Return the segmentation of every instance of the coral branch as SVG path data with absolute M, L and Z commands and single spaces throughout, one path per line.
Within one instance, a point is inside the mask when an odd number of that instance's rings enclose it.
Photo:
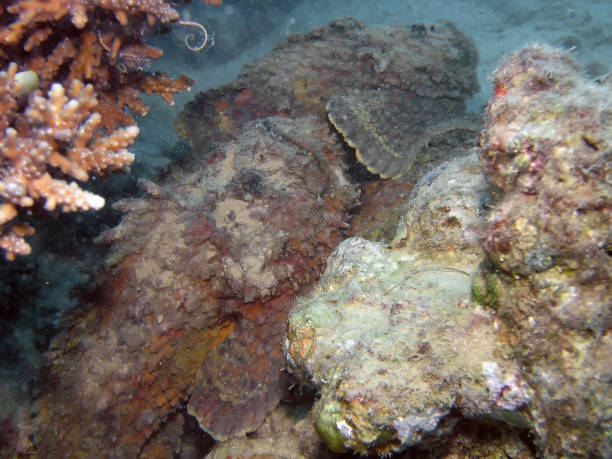
M 138 134 L 136 123 L 127 109 L 140 116 L 147 115 L 148 107 L 141 98 L 141 93 L 158 94 L 168 104 L 174 104 L 174 94 L 190 89 L 194 82 L 184 75 L 174 79 L 163 73 L 152 74 L 145 71 L 151 61 L 160 58 L 163 50 L 143 44 L 142 39 L 156 24 L 174 22 L 201 30 L 201 43 L 194 34 L 187 35 L 187 46 L 194 51 L 204 49 L 210 39 L 202 24 L 180 20 L 180 15 L 167 0 L 6 0 L 0 8 L 0 70 L 7 69 L 0 73 L 0 247 L 9 259 L 30 253 L 31 249 L 24 237 L 34 232 L 30 226 L 17 222 L 20 207 L 32 208 L 38 200 L 44 202 L 44 209 L 50 211 L 58 207 L 65 211 L 98 209 L 104 205 L 104 198 L 81 189 L 76 182 L 67 182 L 67 176 L 79 181 L 87 181 L 90 173 L 99 174 L 127 167 L 135 158 L 126 150 Z M 221 4 L 219 0 L 212 0 L 210 4 Z
M 64 212 L 81 210 L 100 209 L 105 204 L 102 197 L 83 190 L 74 182 L 67 183 L 59 172 L 81 181 L 87 181 L 90 173 L 101 174 L 109 170 L 122 169 L 130 165 L 135 156 L 126 149 L 140 132 L 136 126 L 118 129 L 107 136 L 100 134 L 101 115 L 94 110 L 98 104 L 93 86 L 74 79 L 67 90 L 58 83 L 52 85 L 46 96 L 39 90 L 32 92 L 23 111 L 19 110 L 19 98 L 23 84 L 18 76 L 16 64 L 11 64 L 7 71 L 0 73 L 0 198 L 0 248 L 4 249 L 8 259 L 14 259 L 16 255 L 27 255 L 31 250 L 23 237 L 34 232 L 29 226 L 9 223 L 18 216 L 18 207 L 32 207 L 37 200 L 45 200 L 44 208 L 50 212 L 59 206 Z
M 110 132 L 120 125 L 137 124 L 124 110 L 127 106 L 138 114 L 146 114 L 148 107 L 139 98 L 140 92 L 157 93 L 167 102 L 173 100 L 172 94 L 190 88 L 193 83 L 185 84 L 189 80 L 183 76 L 169 85 L 168 78 L 162 76 L 156 86 L 151 80 L 158 78 L 145 72 L 151 61 L 159 58 L 164 54 L 160 49 L 142 44 L 142 37 L 151 31 L 155 24 L 178 21 L 183 25 L 200 28 L 201 40 L 197 40 L 195 32 L 187 37 L 187 45 L 191 50 L 198 51 L 204 48 L 209 41 L 206 29 L 198 23 L 180 21 L 180 15 L 166 0 L 9 0 L 0 30 L 0 69 L 14 61 L 22 68 L 33 70 L 41 76 L 41 88 L 47 90 L 55 81 L 65 85 L 74 79 L 92 84 L 99 96 L 105 100 L 107 116 L 102 119 L 102 127 Z M 151 90 L 152 86 L 164 87 L 163 91 Z M 110 109 L 109 104 L 116 105 L 115 109 Z M 124 97 L 128 90 L 131 97 Z

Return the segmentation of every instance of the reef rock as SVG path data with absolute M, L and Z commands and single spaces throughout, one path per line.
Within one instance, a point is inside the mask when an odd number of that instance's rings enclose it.
M 327 122 L 328 108 L 330 117 L 347 142 L 358 149 L 358 159 L 373 171 L 387 177 L 406 176 L 412 180 L 422 171 L 447 159 L 449 136 L 439 134 L 454 132 L 454 143 L 465 142 L 467 130 L 476 130 L 476 123 L 465 118 L 465 101 L 479 90 L 476 73 L 478 56 L 474 43 L 451 23 L 406 26 L 389 28 L 367 27 L 353 18 L 344 18 L 307 34 L 294 36 L 267 56 L 246 66 L 238 81 L 215 90 L 200 94 L 184 108 L 175 125 L 178 132 L 197 148 L 212 141 L 228 140 L 245 121 L 272 115 L 297 117 L 307 113 Z M 364 140 L 354 132 L 368 133 Z M 434 144 L 428 151 L 424 151 L 430 142 Z
M 376 180 L 364 184 L 360 198 L 359 212 L 355 212 L 347 232 L 347 237 L 358 236 L 370 240 L 384 242 L 389 242 L 394 238 L 403 207 L 415 184 L 404 180 Z
M 246 67 L 238 81 L 200 95 L 185 107 L 175 126 L 193 147 L 188 157 L 169 168 L 157 182 L 140 181 L 147 197 L 121 201 L 116 207 L 125 213 L 120 225 L 102 234 L 100 241 L 113 244 L 98 286 L 66 320 L 66 328 L 52 343 L 40 396 L 35 403 L 36 414 L 22 437 L 32 439 L 34 452 L 43 458 L 58 455 L 93 457 L 135 457 L 151 448 L 175 450 L 185 410 L 196 418 L 201 428 L 220 441 L 255 431 L 282 397 L 283 339 L 288 310 L 294 299 L 319 279 L 326 258 L 343 238 L 360 190 L 347 178 L 346 145 L 330 127 L 325 104 L 340 91 L 380 89 L 404 97 L 442 99 L 453 106 L 453 117 L 460 117 L 466 101 L 477 89 L 475 66 L 477 57 L 474 44 L 451 24 L 389 28 L 369 28 L 352 19 L 343 19 L 304 35 L 295 36 L 264 58 Z M 463 279 L 465 274 L 443 270 L 449 277 Z M 164 433 L 164 424 L 173 427 Z
M 349 457 L 348 453 L 340 455 L 331 451 L 319 436 L 314 427 L 312 417 L 298 408 L 281 404 L 277 409 L 268 415 L 263 425 L 254 433 L 244 438 L 238 438 L 216 444 L 205 459 L 249 458 L 292 459 L 335 459 Z M 531 452 L 529 443 L 515 430 L 501 425 L 476 423 L 465 420 L 459 422 L 452 432 L 435 445 L 422 448 L 417 447 L 408 449 L 402 453 L 394 454 L 393 459 L 410 459 L 427 457 L 433 459 L 479 458 L 503 458 L 534 459 L 535 455 Z
M 219 440 L 256 430 L 281 398 L 282 338 L 288 308 L 296 294 L 318 277 L 325 258 L 339 242 L 357 191 L 343 176 L 343 148 L 325 125 L 307 117 L 294 119 L 274 117 L 246 124 L 233 142 L 215 145 L 208 155 L 196 156 L 181 167 L 175 167 L 161 184 L 142 183 L 150 197 L 123 201 L 117 206 L 125 212 L 120 225 L 106 232 L 100 239 L 114 243 L 106 264 L 108 270 L 90 308 L 82 308 L 70 318 L 68 329 L 53 341 L 45 391 L 37 402 L 38 415 L 33 435 L 39 457 L 52 457 L 59 451 L 68 456 L 106 457 L 136 457 L 145 443 L 150 444 L 166 421 L 186 404 L 188 412 L 196 417 L 202 428 Z
M 301 459 L 333 459 L 337 456 L 327 448 L 314 429 L 311 417 L 307 413 L 297 412 L 289 409 L 287 405 L 280 405 L 277 409 L 270 413 L 261 427 L 254 433 L 247 437 L 237 438 L 224 442 L 217 443 L 205 459 L 248 458 Z
M 317 431 L 334 450 L 385 453 L 416 445 L 420 447 L 462 435 L 452 431 L 465 420 L 497 420 L 511 427 L 533 431 L 537 453 L 546 457 L 612 457 L 612 374 L 610 370 L 612 310 L 612 103 L 610 85 L 587 82 L 569 54 L 543 46 L 533 46 L 508 56 L 494 73 L 495 94 L 486 111 L 487 120 L 478 151 L 488 182 L 495 186 L 491 197 L 474 157 L 447 164 L 424 177 L 412 191 L 390 247 L 360 238 L 345 239 L 328 259 L 326 271 L 312 293 L 298 301 L 290 315 L 285 352 L 292 372 L 304 382 L 313 385 L 322 393 L 312 412 Z M 484 209 L 492 209 L 484 224 Z
M 482 258 L 483 254 L 478 239 L 483 222 L 482 220 L 491 201 L 490 189 L 473 150 L 468 156 L 461 157 L 443 164 L 426 175 L 416 186 L 405 202 L 392 246 L 416 252 L 422 252 L 432 259 L 439 259 L 448 262 L 452 260 L 465 265 L 476 265 Z
M 545 457 L 612 457 L 612 367 L 609 362 L 612 351 L 612 135 L 612 92 L 610 87 L 588 82 L 569 53 L 543 46 L 533 46 L 508 56 L 494 72 L 495 96 L 487 108 L 487 119 L 479 153 L 489 180 L 500 189 L 481 239 L 489 261 L 475 283 L 475 298 L 497 310 L 510 332 L 509 341 L 520 361 L 523 375 L 535 394 L 529 409 L 530 421 L 537 433 L 537 444 Z
M 507 355 L 497 337 L 499 328 L 494 314 L 470 302 L 472 274 L 482 259 L 477 239 L 483 201 L 488 201 L 487 186 L 474 154 L 444 165 L 423 179 L 415 188 L 392 248 L 360 238 L 344 240 L 328 259 L 326 271 L 312 293 L 298 301 L 289 318 L 286 354 L 291 371 L 303 381 L 316 386 L 322 395 L 313 408 L 314 427 L 336 452 L 348 449 L 362 453 L 384 453 L 403 450 L 409 446 L 429 444 L 452 432 L 460 414 L 468 418 L 490 418 L 526 428 L 522 410 L 529 401 L 531 393 L 523 380 L 517 364 Z M 419 219 L 423 225 L 409 225 Z

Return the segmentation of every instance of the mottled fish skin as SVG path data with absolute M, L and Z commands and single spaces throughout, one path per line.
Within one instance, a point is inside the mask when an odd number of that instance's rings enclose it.
M 327 104 L 328 119 L 342 135 L 346 143 L 356 150 L 356 157 L 370 172 L 384 178 L 396 179 L 407 174 L 419 159 L 419 153 L 436 137 L 455 130 L 477 131 L 477 123 L 464 117 L 465 103 L 447 98 L 430 98 L 395 89 L 360 90 L 355 89 L 332 97 Z

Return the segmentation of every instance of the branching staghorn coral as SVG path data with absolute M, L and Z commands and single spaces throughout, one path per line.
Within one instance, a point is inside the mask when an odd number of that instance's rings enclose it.
M 174 94 L 190 89 L 194 82 L 185 75 L 173 78 L 162 72 L 151 73 L 145 71 L 150 62 L 163 56 L 163 50 L 143 44 L 142 39 L 157 24 L 175 22 L 179 25 L 200 28 L 202 42 L 194 45 L 194 35 L 187 36 L 186 46 L 194 52 L 203 49 L 208 44 L 208 32 L 198 22 L 180 21 L 180 14 L 165 0 L 7 0 L 0 9 L 0 246 L 9 260 L 32 251 L 24 237 L 35 232 L 29 225 L 17 222 L 20 209 L 34 207 L 37 201 L 44 201 L 44 210 L 51 211 L 58 207 L 65 211 L 100 209 L 104 204 L 104 198 L 81 189 L 76 182 L 66 182 L 67 176 L 85 182 L 91 173 L 98 174 L 127 167 L 135 158 L 126 150 L 138 134 L 136 123 L 126 108 L 139 115 L 146 115 L 149 109 L 140 97 L 141 93 L 160 95 L 167 104 L 174 104 Z
M 124 110 L 125 106 L 138 115 L 145 115 L 149 109 L 140 98 L 140 92 L 160 95 L 166 103 L 174 104 L 173 95 L 191 88 L 193 81 L 184 75 L 174 79 L 163 73 L 152 74 L 145 71 L 151 61 L 163 56 L 163 50 L 142 43 L 142 38 L 158 24 L 175 23 L 199 28 L 203 36 L 201 42 L 195 44 L 192 36 L 186 46 L 194 52 L 204 48 L 208 42 L 208 34 L 205 28 L 198 23 L 180 21 L 180 14 L 165 0 L 9 0 L 3 10 L 0 23 L 0 68 L 5 68 L 11 62 L 16 62 L 20 69 L 32 70 L 40 76 L 42 85 L 45 89 L 55 82 L 69 82 L 75 79 L 92 84 L 98 93 L 98 98 L 104 112 L 103 124 L 106 129 L 112 131 L 121 125 L 136 124 L 132 117 Z
M 32 207 L 37 200 L 45 200 L 44 209 L 51 211 L 59 207 L 65 212 L 81 210 L 100 209 L 105 204 L 102 197 L 83 190 L 73 181 L 69 183 L 61 177 L 68 176 L 80 181 L 87 181 L 90 173 L 102 174 L 108 170 L 122 169 L 130 165 L 135 156 L 125 148 L 131 145 L 140 131 L 135 125 L 120 129 L 107 135 L 102 134 L 100 128 L 102 116 L 94 111 L 98 103 L 92 85 L 73 80 L 67 91 L 58 83 L 52 85 L 46 96 L 39 89 L 32 92 L 25 104 L 18 99 L 24 88 L 17 75 L 17 64 L 11 64 L 7 71 L 0 73 L 0 245 L 10 261 L 17 255 L 28 255 L 32 250 L 23 237 L 34 232 L 28 224 L 11 223 L 18 215 L 19 209 Z

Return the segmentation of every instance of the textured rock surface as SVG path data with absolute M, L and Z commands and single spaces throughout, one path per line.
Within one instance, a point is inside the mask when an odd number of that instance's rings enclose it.
M 276 410 L 269 414 L 264 423 L 257 431 L 246 438 L 238 438 L 216 444 L 205 459 L 249 458 L 268 459 L 332 459 L 357 457 L 349 453 L 341 454 L 332 452 L 315 431 L 312 418 L 295 409 L 289 410 L 286 405 L 280 405 Z M 435 445 L 422 448 L 417 446 L 391 456 L 396 459 L 423 459 L 496 458 L 532 459 L 536 456 L 531 452 L 529 444 L 518 432 L 498 424 L 489 423 L 485 424 L 468 421 L 462 421 L 455 427 L 454 431 Z
M 482 259 L 476 237 L 482 202 L 487 199 L 487 186 L 479 170 L 476 156 L 472 154 L 437 169 L 416 186 L 393 249 L 385 249 L 383 245 L 358 238 L 344 240 L 328 259 L 326 271 L 314 291 L 298 301 L 289 318 L 286 352 L 290 367 L 295 374 L 319 388 L 321 396 L 312 410 L 316 428 L 333 450 L 341 451 L 347 448 L 362 453 L 398 451 L 413 445 L 425 445 L 452 432 L 459 413 L 468 418 L 487 417 L 526 427 L 521 410 L 529 400 L 530 394 L 515 363 L 506 355 L 503 344 L 497 340 L 498 328 L 494 314 L 470 302 L 471 274 Z M 405 223 L 420 219 L 424 223 L 407 228 Z
M 390 242 L 395 236 L 399 220 L 402 215 L 402 208 L 415 184 L 404 180 L 377 180 L 365 184 L 362 188 L 362 193 L 360 197 L 360 203 L 359 212 L 354 215 L 351 221 L 351 225 L 347 232 L 347 237 L 358 236 L 373 241 Z
M 522 365 L 525 378 L 536 393 L 529 410 L 531 421 L 538 435 L 538 445 L 545 457 L 595 456 L 612 457 L 612 374 L 610 360 L 612 353 L 612 119 L 612 92 L 610 87 L 586 81 L 570 54 L 543 46 L 535 46 L 508 56 L 494 73 L 496 93 L 487 110 L 488 117 L 479 153 L 491 182 L 500 189 L 482 239 L 490 262 L 474 285 L 477 300 L 497 309 L 510 331 L 509 340 Z
M 38 455 L 51 458 L 57 450 L 70 455 L 135 457 L 169 418 L 185 404 L 204 429 L 221 439 L 255 430 L 281 398 L 282 338 L 287 309 L 296 293 L 318 277 L 324 258 L 339 242 L 349 209 L 356 196 L 354 187 L 344 179 L 342 165 L 343 149 L 325 125 L 310 119 L 271 118 L 246 124 L 234 142 L 217 145 L 211 152 L 172 170 L 162 184 L 142 183 L 151 197 L 121 202 L 119 207 L 126 212 L 119 226 L 106 232 L 101 238 L 114 244 L 107 262 L 108 272 L 96 296 L 95 308 L 81 310 L 69 319 L 70 327 L 54 341 L 47 380 L 51 383 L 37 403 L 38 413 L 34 435 Z
M 327 27 L 316 29 L 306 35 L 296 35 L 269 55 L 245 67 L 238 81 L 213 91 L 200 94 L 182 112 L 176 123 L 177 132 L 186 138 L 197 148 L 211 141 L 225 140 L 231 137 L 245 121 L 276 114 L 294 117 L 307 113 L 327 122 L 326 105 L 334 98 L 340 98 L 354 91 L 370 95 L 367 109 L 377 114 L 369 127 L 374 131 L 386 132 L 386 145 L 422 146 L 434 137 L 430 131 L 421 139 L 420 127 L 445 121 L 450 129 L 455 121 L 462 127 L 475 125 L 460 119 L 465 109 L 465 101 L 479 90 L 475 70 L 478 58 L 474 43 L 451 23 L 386 28 L 365 26 L 351 17 L 334 21 Z M 444 153 L 448 153 L 450 140 L 438 137 L 443 145 L 419 156 L 418 169 L 422 170 L 440 162 Z M 399 151 L 410 160 L 387 166 L 384 176 L 397 176 L 409 171 L 415 155 L 410 152 Z M 390 101 L 390 108 L 395 114 L 406 108 L 413 115 L 415 108 L 423 111 L 423 119 L 419 120 L 413 116 L 405 116 L 395 119 L 383 118 L 385 101 Z M 466 141 L 460 134 L 451 144 Z M 407 174 L 413 180 L 417 175 Z
M 452 434 L 457 415 L 470 419 L 496 419 L 510 426 L 528 428 L 533 432 L 538 453 L 546 457 L 612 456 L 610 413 L 612 409 L 612 375 L 610 371 L 612 308 L 612 102 L 610 86 L 586 82 L 569 54 L 538 45 L 508 56 L 494 74 L 495 95 L 487 110 L 487 120 L 478 152 L 489 180 L 496 188 L 493 198 L 486 195 L 486 184 L 474 158 L 460 160 L 430 173 L 413 189 L 390 248 L 357 237 L 344 241 L 328 260 L 327 269 L 313 293 L 299 301 L 290 315 L 286 351 L 292 372 L 319 388 L 321 395 L 312 412 L 317 430 L 333 449 L 380 453 L 462 436 L 457 430 Z M 480 214 L 485 208 L 492 210 L 484 225 Z M 469 294 L 469 274 L 476 271 Z M 493 443 L 483 442 L 484 451 Z
M 149 197 L 121 202 L 117 207 L 125 213 L 120 225 L 104 233 L 100 240 L 113 245 L 98 287 L 68 319 L 66 329 L 52 343 L 42 394 L 36 403 L 34 420 L 21 427 L 21 438 L 34 440 L 20 449 L 48 457 L 59 451 L 68 455 L 98 457 L 104 454 L 131 458 L 152 448 L 174 450 L 181 428 L 180 421 L 166 434 L 164 428 L 186 407 L 204 429 L 220 440 L 254 431 L 281 398 L 282 338 L 289 306 L 297 296 L 318 279 L 327 256 L 343 238 L 349 216 L 359 193 L 346 177 L 346 147 L 338 134 L 331 131 L 325 107 L 330 97 L 340 90 L 383 87 L 422 97 L 456 99 L 458 106 L 477 89 L 474 45 L 451 25 L 372 29 L 348 18 L 304 35 L 296 36 L 266 57 L 246 68 L 239 81 L 198 96 L 178 119 L 177 129 L 194 147 L 188 158 L 168 169 L 158 183 L 140 182 Z
M 226 459 L 230 457 L 246 457 L 289 459 L 332 459 L 337 456 L 327 448 L 325 444 L 318 436 L 313 426 L 312 418 L 304 413 L 298 413 L 288 410 L 287 406 L 282 405 L 269 414 L 264 423 L 258 431 L 246 438 L 239 438 L 217 444 L 205 458 L 210 459 Z
M 484 212 L 489 207 L 490 199 L 485 192 L 486 184 L 478 166 L 472 159 L 468 166 L 472 173 L 467 173 L 465 161 L 450 162 L 427 173 L 418 190 L 413 191 L 414 183 L 403 178 L 399 180 L 379 180 L 367 183 L 362 188 L 360 199 L 361 204 L 351 221 L 351 226 L 347 232 L 347 236 L 358 236 L 370 240 L 392 243 L 396 246 L 408 246 L 418 251 L 422 247 L 429 247 L 431 257 L 441 251 L 443 258 L 449 254 L 447 247 L 440 247 L 438 241 L 443 238 L 446 244 L 453 244 L 465 249 L 472 247 L 477 238 L 478 220 L 472 220 L 471 227 L 463 228 L 460 223 L 463 212 L 460 208 L 452 208 L 445 204 L 447 200 L 452 201 L 459 193 L 464 193 L 464 199 L 477 197 L 484 202 L 468 202 L 466 207 L 479 213 Z M 465 145 L 456 145 L 440 156 L 445 157 L 458 157 L 470 155 L 471 150 Z M 448 196 L 438 189 L 450 187 L 457 191 Z M 475 247 L 473 253 L 479 258 L 481 249 Z M 442 175 L 442 183 L 438 178 L 442 171 L 449 171 Z M 451 176 L 455 172 L 461 172 L 457 177 Z M 459 212 L 459 216 L 452 213 Z
M 482 172 L 477 158 L 473 152 L 468 155 L 448 162 L 428 173 L 417 185 L 408 198 L 400 219 L 392 246 L 418 252 L 423 251 L 431 259 L 451 260 L 470 265 L 477 263 L 482 257 L 482 250 L 477 240 L 482 226 L 482 221 L 491 200 L 489 186 Z

